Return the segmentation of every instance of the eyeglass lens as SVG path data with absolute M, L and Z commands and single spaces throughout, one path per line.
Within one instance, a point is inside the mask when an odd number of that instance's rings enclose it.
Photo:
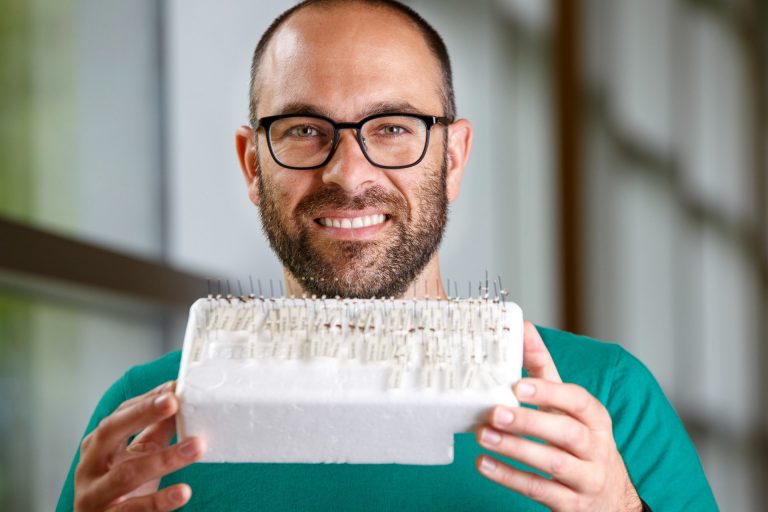
M 407 116 L 386 116 L 371 119 L 362 125 L 361 134 L 365 151 L 371 161 L 378 165 L 395 167 L 412 165 L 420 158 L 425 148 L 428 131 L 425 122 L 418 118 Z M 321 165 L 327 158 L 333 148 L 334 136 L 334 127 L 330 122 L 317 118 L 296 116 L 277 120 L 270 127 L 270 143 L 275 157 L 281 164 L 292 167 L 309 167 Z

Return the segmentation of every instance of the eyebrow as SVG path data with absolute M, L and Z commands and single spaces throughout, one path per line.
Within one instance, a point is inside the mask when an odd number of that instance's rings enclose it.
M 391 113 L 403 113 L 424 114 L 421 110 L 417 108 L 407 101 L 395 101 L 391 102 L 380 102 L 367 106 L 361 113 L 360 119 L 373 115 Z M 303 102 L 290 102 L 277 109 L 274 115 L 296 114 L 297 115 L 318 115 L 334 119 L 330 111 L 312 104 Z

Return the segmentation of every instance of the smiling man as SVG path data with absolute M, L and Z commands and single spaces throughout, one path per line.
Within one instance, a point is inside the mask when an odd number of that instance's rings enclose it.
M 514 389 L 521 401 L 536 407 L 493 408 L 475 434 L 457 435 L 454 464 L 447 466 L 256 464 L 193 464 L 205 450 L 204 441 L 195 438 L 171 446 L 179 404 L 172 391 L 179 364 L 179 352 L 129 371 L 108 391 L 97 407 L 63 490 L 58 510 L 109 511 L 184 509 L 214 511 L 249 510 L 542 510 L 575 511 L 716 510 L 716 505 L 694 449 L 672 407 L 644 366 L 618 346 L 526 324 L 524 346 L 525 377 Z M 415 283 L 435 283 L 433 293 L 443 297 L 437 251 L 447 219 L 447 205 L 457 197 L 473 138 L 470 122 L 456 118 L 448 56 L 440 37 L 419 15 L 398 3 L 381 0 L 318 0 L 305 2 L 279 16 L 263 36 L 254 54 L 251 89 L 251 125 L 237 129 L 236 148 L 251 200 L 259 207 L 267 239 L 284 265 L 289 294 L 311 293 L 330 296 L 424 296 L 426 288 Z

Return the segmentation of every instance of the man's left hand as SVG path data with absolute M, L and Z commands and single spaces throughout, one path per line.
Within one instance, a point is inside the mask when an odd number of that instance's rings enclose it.
M 489 479 L 520 493 L 556 511 L 593 511 L 640 512 L 642 506 L 614 440 L 610 415 L 603 405 L 585 389 L 573 384 L 564 384 L 545 345 L 532 323 L 525 322 L 523 365 L 530 376 L 518 382 L 513 389 L 520 402 L 538 406 L 538 410 L 521 407 L 510 408 L 498 406 L 490 411 L 488 422 L 477 428 L 477 441 L 485 448 L 547 474 L 551 479 L 512 467 L 486 455 L 478 457 L 476 464 L 479 471 Z M 522 436 L 528 436 L 545 442 L 533 441 Z

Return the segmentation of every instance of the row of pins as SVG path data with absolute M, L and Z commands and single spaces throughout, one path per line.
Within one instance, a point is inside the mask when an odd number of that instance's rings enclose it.
M 207 298 L 212 299 L 224 299 L 231 302 L 235 301 L 266 300 L 285 297 L 283 281 L 278 279 L 278 290 L 276 290 L 274 279 L 269 279 L 269 293 L 265 295 L 265 290 L 261 278 L 254 283 L 253 277 L 249 275 L 250 293 L 245 294 L 241 281 L 236 279 L 237 290 L 234 289 L 230 280 L 215 280 L 216 286 L 213 280 L 208 279 L 208 291 Z M 500 275 L 496 280 L 490 281 L 486 270 L 485 279 L 477 282 L 477 294 L 473 296 L 473 281 L 467 281 L 467 295 L 461 296 L 458 281 L 447 279 L 443 289 L 447 300 L 489 300 L 503 303 L 509 294 L 503 287 Z M 429 300 L 432 296 L 437 300 L 441 300 L 441 283 L 437 281 L 431 283 L 425 279 L 413 287 L 412 298 L 415 299 L 419 290 L 423 289 L 425 299 Z M 306 298 L 318 299 L 315 295 L 303 294 L 300 298 Z M 377 297 L 381 299 L 394 299 L 394 297 Z M 298 298 L 292 295 L 288 298 Z M 325 295 L 319 299 L 326 299 Z M 337 295 L 334 299 L 341 299 Z M 303 277 L 301 281 L 307 281 Z
M 486 298 L 422 301 L 397 299 L 348 299 L 256 297 L 238 298 L 210 296 L 196 329 L 192 363 L 206 359 L 260 359 L 305 360 L 324 358 L 386 364 L 391 367 L 389 387 L 395 389 L 404 387 L 404 380 L 423 388 L 465 389 L 480 385 L 490 386 L 497 382 L 489 363 L 504 363 L 508 361 L 508 336 L 510 329 L 503 304 Z

